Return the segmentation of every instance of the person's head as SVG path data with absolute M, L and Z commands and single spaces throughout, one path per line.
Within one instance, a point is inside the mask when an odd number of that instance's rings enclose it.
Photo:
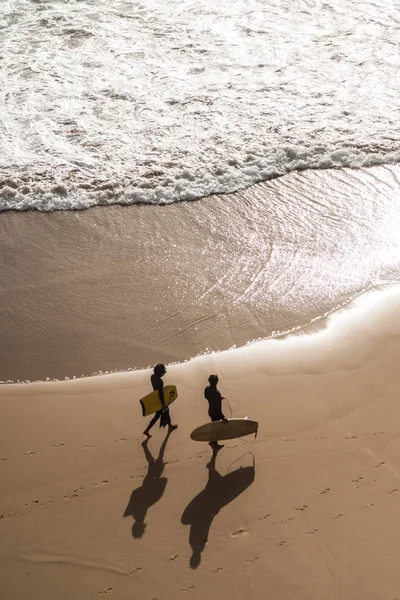
M 157 364 L 154 368 L 154 374 L 159 377 L 161 377 L 166 374 L 167 371 L 165 365 L 163 364 Z
M 208 379 L 209 383 L 211 386 L 215 386 L 217 385 L 219 380 L 217 375 L 215 374 L 211 374 Z

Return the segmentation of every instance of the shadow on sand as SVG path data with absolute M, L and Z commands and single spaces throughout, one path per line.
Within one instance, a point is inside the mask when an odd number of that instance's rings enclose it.
M 159 501 L 163 495 L 167 484 L 167 477 L 161 477 L 165 467 L 164 455 L 170 432 L 168 432 L 160 448 L 158 456 L 155 460 L 148 448 L 148 439 L 143 442 L 142 445 L 148 465 L 148 470 L 146 475 L 143 480 L 142 485 L 133 491 L 124 513 L 124 517 L 131 516 L 135 519 L 132 528 L 132 536 L 135 538 L 141 538 L 144 534 L 146 526 L 145 520 L 148 509 Z
M 255 461 L 253 455 L 253 465 L 250 467 L 242 467 L 223 476 L 216 471 L 215 465 L 217 453 L 214 453 L 211 460 L 207 466 L 209 473 L 208 480 L 205 487 L 188 505 L 182 514 L 181 523 L 185 525 L 190 525 L 189 542 L 192 549 L 192 555 L 190 559 L 190 566 L 194 569 L 198 567 L 201 561 L 201 554 L 205 547 L 213 519 L 223 507 L 230 503 L 253 483 L 255 476 Z

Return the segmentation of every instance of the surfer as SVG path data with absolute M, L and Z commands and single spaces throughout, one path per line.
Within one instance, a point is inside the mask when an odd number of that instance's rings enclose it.
M 225 399 L 217 388 L 217 385 L 219 380 L 217 375 L 211 374 L 208 379 L 209 384 L 204 391 L 204 395 L 208 402 L 209 406 L 208 414 L 212 421 L 217 421 L 221 420 L 225 423 L 229 422 L 228 421 L 222 411 L 222 400 Z M 213 441 L 208 444 L 215 450 L 219 450 L 224 446 L 216 441 Z
M 160 418 L 160 427 L 164 427 L 168 424 L 168 430 L 169 434 L 179 426 L 171 424 L 171 418 L 169 412 L 169 408 L 165 406 L 164 394 L 163 390 L 164 384 L 162 378 L 167 372 L 165 365 L 161 364 L 157 364 L 154 368 L 151 377 L 151 383 L 154 391 L 158 390 L 160 398 L 163 408 L 157 411 L 147 427 L 143 433 L 149 438 L 151 437 L 150 430 Z

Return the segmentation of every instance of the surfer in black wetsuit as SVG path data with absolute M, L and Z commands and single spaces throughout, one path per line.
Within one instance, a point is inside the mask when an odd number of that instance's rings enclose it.
M 208 377 L 209 384 L 204 391 L 204 395 L 208 402 L 209 406 L 208 413 L 212 421 L 217 421 L 222 420 L 225 424 L 227 421 L 222 411 L 222 400 L 225 399 L 217 388 L 218 380 L 218 375 L 213 374 Z M 209 442 L 209 444 L 214 450 L 218 450 L 224 446 L 215 441 Z
M 166 373 L 166 367 L 162 364 L 157 364 L 154 368 L 151 377 L 151 383 L 154 390 L 158 390 L 160 398 L 163 408 L 157 411 L 146 429 L 143 433 L 149 438 L 151 437 L 150 430 L 160 418 L 160 427 L 164 427 L 168 424 L 168 431 L 171 432 L 177 428 L 177 425 L 172 425 L 168 407 L 165 406 L 164 394 L 163 389 L 164 383 L 162 378 Z

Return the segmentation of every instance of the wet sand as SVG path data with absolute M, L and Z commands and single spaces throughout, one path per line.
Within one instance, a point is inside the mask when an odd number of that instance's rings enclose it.
M 400 345 L 400 289 L 393 284 L 399 279 L 400 208 L 396 169 L 391 167 L 354 172 L 303 173 L 238 194 L 168 207 L 106 207 L 79 213 L 6 213 L 0 217 L 0 241 L 3 260 L 0 373 L 3 380 L 74 377 L 94 371 L 133 368 L 137 371 L 63 381 L 0 386 L 0 586 L 2 597 L 12 600 L 87 598 L 202 599 L 207 595 L 232 600 L 273 598 L 277 600 L 394 600 L 399 594 L 400 453 L 399 375 Z M 141 369 L 151 363 L 184 360 L 204 350 L 221 350 L 256 337 L 278 337 L 233 350 L 212 353 L 169 367 L 164 383 L 177 385 L 180 394 L 170 411 L 179 428 L 168 437 L 157 426 L 146 446 L 142 433 L 148 420 L 142 417 L 138 399 L 149 391 L 151 370 Z M 214 461 L 208 445 L 190 441 L 190 430 L 208 420 L 203 390 L 210 372 L 218 372 L 226 415 L 259 420 L 259 437 L 227 442 Z M 352 296 L 386 286 L 383 291 Z
M 189 359 L 201 353 L 243 345 L 254 339 L 279 336 L 306 327 L 309 332 L 324 324 L 319 318 L 341 307 L 365 290 L 400 281 L 400 168 L 389 166 L 361 170 L 307 171 L 258 185 L 240 193 L 167 206 L 100 207 L 80 212 L 30 213 L 2 213 L 0 220 L 0 253 L 2 260 L 0 335 L 0 381 L 57 379 L 132 368 L 143 368 L 158 362 L 170 363 Z

